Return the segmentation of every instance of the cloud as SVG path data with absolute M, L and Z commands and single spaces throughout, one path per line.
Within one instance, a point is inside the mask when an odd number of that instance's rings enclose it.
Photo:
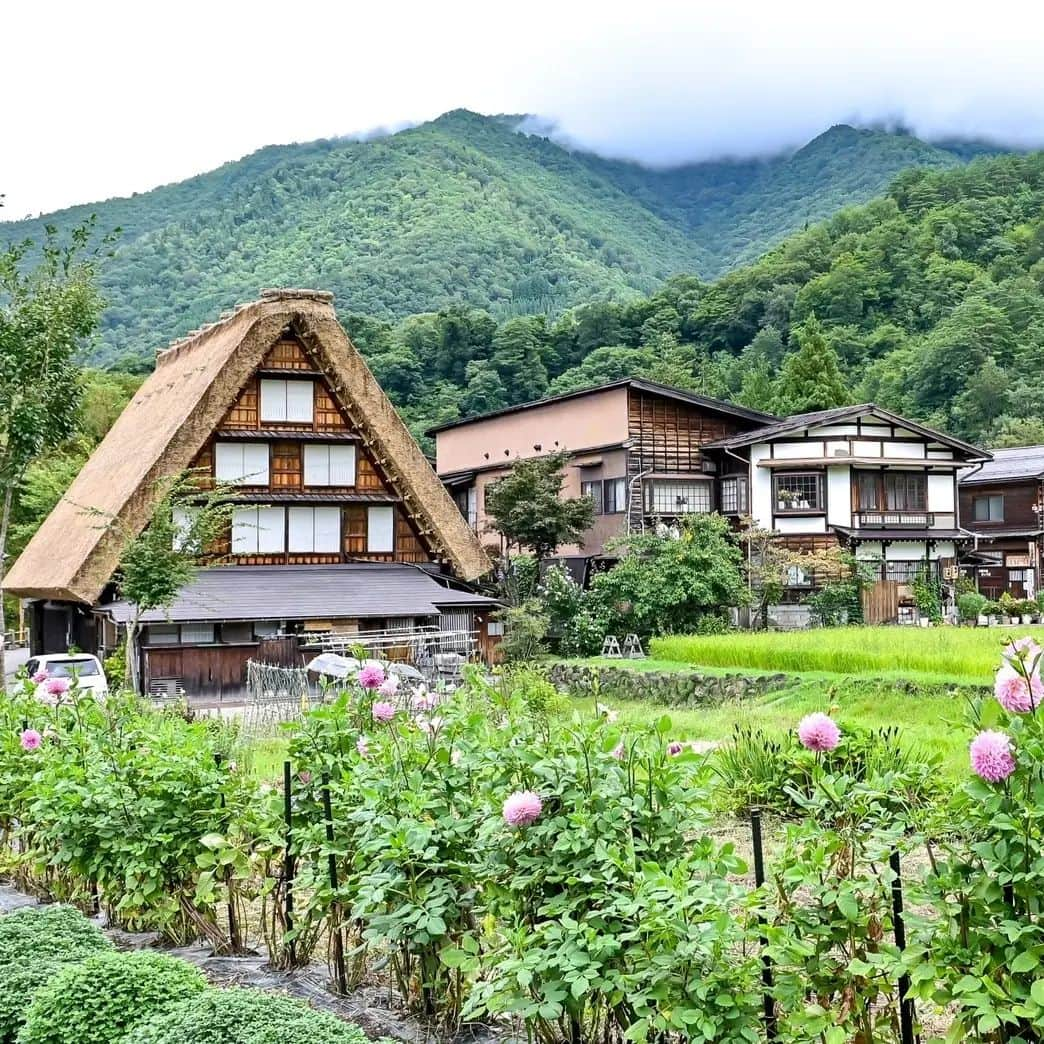
M 724 5 L 701 0 L 483 2 L 335 4 L 326 0 L 141 3 L 105 0 L 89 5 L 41 1 L 13 6 L 5 15 L 5 71 L 14 96 L 0 130 L 0 192 L 7 192 L 6 218 L 137 191 L 202 172 L 265 145 L 368 133 L 365 128 L 401 128 L 461 106 L 484 112 L 534 113 L 556 125 L 558 134 L 583 147 L 659 165 L 729 155 L 760 155 L 799 145 L 836 122 L 901 121 L 922 136 L 983 136 L 1023 146 L 1044 144 L 1044 82 L 1038 62 L 1044 40 L 1044 9 L 1030 3 L 996 0 L 988 8 L 929 0 L 883 0 L 875 5 L 737 0 Z

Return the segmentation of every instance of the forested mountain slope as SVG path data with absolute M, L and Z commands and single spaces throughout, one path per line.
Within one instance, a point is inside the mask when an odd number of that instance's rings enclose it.
M 500 318 L 534 311 L 554 315 L 585 301 L 634 299 L 676 272 L 695 272 L 707 279 L 757 256 L 792 231 L 881 191 L 897 172 L 913 164 L 944 168 L 960 162 L 954 153 L 904 135 L 836 126 L 795 153 L 760 161 L 717 161 L 658 171 L 567 149 L 545 138 L 516 132 L 520 117 L 486 117 L 458 110 L 406 132 L 366 141 L 335 140 L 267 148 L 205 175 L 130 197 L 68 210 L 33 221 L 0 224 L 0 241 L 39 236 L 44 222 L 67 226 L 96 212 L 100 230 L 123 229 L 116 253 L 101 269 L 109 305 L 95 362 L 110 363 L 127 356 L 147 359 L 158 345 L 197 326 L 266 285 L 300 285 L 331 289 L 343 310 L 393 319 L 455 303 L 487 309 Z

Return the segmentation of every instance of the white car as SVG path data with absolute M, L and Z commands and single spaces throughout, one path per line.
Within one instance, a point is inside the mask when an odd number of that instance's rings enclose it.
M 103 698 L 108 695 L 108 683 L 101 664 L 96 656 L 80 653 L 38 655 L 30 658 L 25 665 L 27 675 L 31 678 L 38 673 L 46 671 L 48 678 L 66 679 L 71 687 L 91 691 L 96 697 Z M 46 682 L 41 682 L 37 689 L 42 693 L 46 691 Z

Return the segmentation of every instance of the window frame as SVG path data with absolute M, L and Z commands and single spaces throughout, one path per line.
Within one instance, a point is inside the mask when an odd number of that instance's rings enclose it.
M 357 484 L 357 457 L 355 445 L 350 443 L 307 443 L 303 444 L 301 465 L 302 483 L 304 488 L 325 487 L 352 488 Z M 334 481 L 334 451 L 340 451 L 350 458 L 350 481 Z M 316 471 L 326 474 L 324 480 L 315 480 Z M 309 474 L 310 466 L 309 457 L 312 457 L 312 478 Z M 325 457 L 325 462 L 315 460 L 316 456 Z M 345 461 L 342 465 L 348 467 Z
M 230 555 L 261 555 L 286 554 L 286 511 L 285 506 L 241 505 L 233 508 L 230 523 Z M 253 521 L 244 521 L 239 528 L 246 528 L 253 533 L 253 541 L 246 541 L 247 546 L 243 546 L 243 536 L 238 537 L 240 546 L 237 550 L 237 524 L 240 518 L 253 513 Z M 280 525 L 271 529 L 261 525 L 261 511 L 279 513 Z M 277 533 L 280 546 L 276 547 L 274 542 L 264 548 L 261 547 L 261 533 Z M 271 518 L 274 523 L 277 516 L 273 514 Z
M 266 442 L 238 442 L 217 440 L 214 445 L 214 476 L 216 481 L 232 486 L 251 487 L 268 487 L 271 481 L 271 444 Z M 248 450 L 263 450 L 264 464 L 263 470 L 247 472 L 245 462 Z M 231 478 L 222 475 L 222 458 L 226 460 L 230 454 L 239 456 L 238 469 L 232 469 L 237 472 Z
M 272 378 L 262 377 L 259 382 L 258 399 L 258 419 L 261 424 L 304 424 L 313 425 L 315 421 L 315 381 L 311 379 L 300 379 Z M 299 387 L 307 386 L 309 393 L 306 401 L 304 396 L 299 397 L 302 402 L 307 401 L 307 416 L 291 416 L 291 395 L 289 389 L 291 385 Z
M 603 506 L 604 486 L 603 479 L 582 480 L 580 484 L 581 494 L 582 497 L 588 497 L 592 500 L 594 507 L 594 514 L 599 515 L 604 514 Z
M 712 476 L 692 478 L 679 476 L 678 478 L 655 478 L 647 480 L 643 491 L 643 504 L 646 516 L 674 518 L 692 515 L 710 514 L 714 512 L 714 480 Z M 707 507 L 696 510 L 677 510 L 679 497 L 675 494 L 673 510 L 657 506 L 657 493 L 672 490 L 681 490 L 683 487 L 700 494 L 701 500 L 705 495 Z
M 339 506 L 323 505 L 290 505 L 287 510 L 287 532 L 286 545 L 288 554 L 339 554 L 341 549 L 341 512 Z M 310 530 L 311 539 L 300 543 L 310 546 L 295 545 L 295 538 L 298 534 L 295 528 L 295 519 L 299 524 L 304 522 L 306 516 L 310 516 L 309 523 L 306 528 Z M 320 533 L 319 522 L 321 512 L 328 522 L 321 534 L 328 538 L 333 535 L 333 546 L 318 547 Z M 336 517 L 336 527 L 332 532 L 328 521 Z
M 625 477 L 610 477 L 602 480 L 602 514 L 608 515 L 625 513 L 627 509 L 627 481 Z
M 806 470 L 774 472 L 772 489 L 773 495 L 773 514 L 780 516 L 799 516 L 822 515 L 826 513 L 824 472 L 820 471 Z M 781 480 L 810 477 L 815 479 L 816 497 L 816 505 L 805 507 L 780 507 L 780 486 Z
M 366 513 L 367 530 L 366 535 L 366 554 L 394 554 L 396 549 L 396 514 L 394 505 L 368 505 Z M 385 512 L 389 513 L 391 521 L 390 530 L 390 547 L 373 547 L 373 541 L 375 529 L 373 522 L 375 512 Z
M 1004 502 L 1005 497 L 1003 493 L 972 495 L 972 521 L 981 524 L 1003 524 L 1005 519 Z M 978 518 L 977 505 L 981 503 L 985 503 L 987 514 L 985 518 Z M 999 502 L 1000 508 L 999 517 L 994 517 L 992 509 L 994 502 Z
M 748 494 L 749 488 L 747 475 L 740 473 L 723 476 L 720 481 L 719 500 L 719 510 L 722 515 L 742 515 L 748 513 L 749 509 Z M 727 506 L 727 496 L 726 489 L 728 485 L 735 488 L 735 506 L 731 507 Z

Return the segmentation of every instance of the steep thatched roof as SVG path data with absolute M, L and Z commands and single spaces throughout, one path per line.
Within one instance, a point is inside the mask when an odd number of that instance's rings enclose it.
M 156 369 L 139 390 L 5 577 L 4 590 L 17 596 L 95 602 L 115 570 L 122 550 L 119 533 L 138 532 L 148 522 L 157 499 L 160 478 L 187 469 L 273 344 L 289 328 L 310 350 L 346 413 L 394 481 L 408 509 L 425 522 L 429 541 L 463 579 L 472 579 L 488 571 L 489 563 L 477 540 L 337 319 L 330 294 L 305 290 L 272 290 L 223 319 L 158 353 Z M 109 517 L 119 524 L 104 525 Z

